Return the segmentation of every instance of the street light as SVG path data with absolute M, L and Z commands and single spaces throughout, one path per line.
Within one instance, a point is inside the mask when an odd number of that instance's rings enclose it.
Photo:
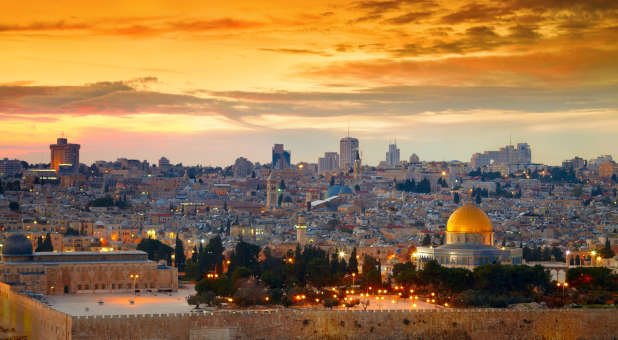
M 139 277 L 139 275 L 137 274 L 131 274 L 130 277 L 132 280 L 133 278 L 134 293 L 136 296 L 136 281 Z

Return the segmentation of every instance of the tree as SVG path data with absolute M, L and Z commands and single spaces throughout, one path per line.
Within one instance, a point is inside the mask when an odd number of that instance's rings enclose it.
M 424 238 L 422 240 L 421 245 L 426 247 L 431 245 L 431 236 L 429 234 L 425 234 Z
M 256 273 L 259 271 L 258 262 L 258 258 L 260 251 L 260 247 L 256 245 L 245 242 L 241 240 L 236 246 L 233 252 L 230 257 L 231 262 L 227 272 L 232 272 L 238 267 L 245 267 L 249 269 L 252 273 Z
M 68 227 L 64 234 L 66 236 L 77 236 L 79 235 L 79 231 L 70 227 Z
M 169 265 L 171 262 L 171 255 L 174 251 L 173 248 L 163 243 L 158 240 L 153 239 L 149 239 L 143 238 L 137 246 L 137 250 L 145 251 L 148 255 L 149 259 L 154 261 L 165 260 Z
M 563 253 L 561 249 L 557 247 L 552 247 L 551 250 L 551 255 L 554 257 L 556 261 L 561 262 L 565 260 L 564 257 Z
M 44 251 L 43 248 L 43 240 L 42 236 L 39 236 L 37 239 L 37 247 L 35 248 L 35 252 L 39 252 Z
M 378 261 L 369 255 L 365 255 L 363 262 L 362 269 L 363 276 L 362 277 L 361 284 L 364 286 L 381 286 L 382 282 L 381 278 L 380 265 Z
M 475 198 L 475 201 L 477 205 L 480 205 L 482 201 L 481 195 L 479 194 L 477 194 Z
M 10 210 L 15 212 L 19 211 L 19 203 L 14 201 L 11 201 L 9 204 L 9 208 Z
M 311 259 L 307 264 L 306 269 L 306 276 L 307 280 L 314 286 L 319 288 L 324 286 L 328 284 L 331 276 L 331 274 L 328 261 L 326 259 L 319 257 Z
M 329 186 L 334 186 L 335 184 L 335 177 L 333 176 L 331 176 Z
M 354 247 L 350 255 L 350 257 L 348 263 L 348 273 L 354 273 L 358 274 L 358 267 L 357 252 L 356 247 Z
M 178 269 L 178 271 L 184 271 L 186 258 L 184 252 L 184 248 L 182 240 L 179 239 L 178 234 L 176 234 L 176 242 L 174 251 L 175 253 L 175 265 Z
M 606 241 L 604 247 L 601 249 L 600 249 L 599 253 L 602 258 L 612 258 L 615 256 L 615 252 L 612 250 L 611 245 L 609 239 L 609 237 L 606 237 Z
M 47 233 L 47 234 L 44 241 L 43 240 L 43 245 L 44 251 L 52 252 L 53 250 L 53 246 L 51 238 L 50 233 Z
M 453 201 L 455 204 L 459 204 L 460 202 L 460 196 L 456 191 L 453 196 Z

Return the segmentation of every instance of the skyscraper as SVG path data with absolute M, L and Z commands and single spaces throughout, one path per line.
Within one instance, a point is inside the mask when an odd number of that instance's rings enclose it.
M 278 170 L 290 168 L 291 164 L 291 152 L 288 150 L 284 150 L 284 144 L 274 144 L 272 151 L 272 165 L 273 169 L 277 169 Z
M 485 166 L 503 164 L 503 165 L 522 164 L 529 164 L 531 161 L 531 147 L 526 143 L 518 143 L 516 148 L 512 145 L 508 145 L 496 151 L 486 151 L 483 153 L 477 153 L 472 156 L 470 163 L 471 167 L 475 169 Z
M 337 152 L 325 152 L 323 157 L 319 158 L 318 161 L 318 173 L 326 172 L 327 171 L 331 171 L 338 168 L 339 166 L 339 156 Z
M 340 143 L 340 169 L 349 169 L 353 167 L 356 159 L 359 158 L 359 141 L 357 138 L 353 138 L 348 136 L 348 137 L 341 138 Z
M 398 149 L 396 144 L 390 144 L 389 146 L 389 150 L 386 154 L 386 163 L 390 166 L 396 166 L 400 164 L 400 149 Z
M 77 172 L 79 167 L 79 154 L 80 144 L 69 144 L 66 138 L 58 138 L 56 144 L 50 144 L 51 156 L 51 166 L 54 170 L 58 171 L 61 165 L 64 166 L 71 166 L 73 172 Z

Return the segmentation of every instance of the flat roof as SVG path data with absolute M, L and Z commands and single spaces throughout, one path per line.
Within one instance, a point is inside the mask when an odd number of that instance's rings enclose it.
M 151 293 L 141 292 L 136 295 L 132 292 L 112 293 L 82 293 L 67 295 L 47 295 L 46 299 L 50 306 L 55 309 L 73 316 L 110 315 L 146 314 L 159 313 L 179 313 L 190 312 L 194 307 L 187 303 L 186 298 L 190 295 L 195 294 L 194 286 L 189 284 L 186 288 L 181 288 L 177 291 L 168 293 L 156 292 Z M 103 304 L 98 303 L 103 300 Z M 130 301 L 134 302 L 132 305 Z

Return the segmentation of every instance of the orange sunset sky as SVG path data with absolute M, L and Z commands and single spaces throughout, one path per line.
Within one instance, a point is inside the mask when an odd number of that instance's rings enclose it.
M 618 0 L 527 0 L 479 1 L 398 0 L 370 1 L 154 1 L 72 1 L 0 1 L 0 157 L 18 158 L 33 162 L 49 162 L 49 146 L 62 132 L 72 142 L 80 143 L 82 162 L 121 157 L 154 160 L 166 155 L 173 163 L 227 165 L 240 155 L 259 162 L 269 162 L 271 144 L 278 142 L 292 150 L 293 161 L 315 161 L 324 151 L 338 151 L 338 139 L 348 133 L 359 138 L 365 163 L 374 164 L 383 159 L 388 144 L 396 137 L 404 160 L 415 151 L 423 160 L 468 160 L 474 152 L 497 148 L 508 143 L 526 141 L 533 146 L 533 161 L 554 164 L 576 155 L 591 158 L 603 153 L 615 155 L 618 148 Z

